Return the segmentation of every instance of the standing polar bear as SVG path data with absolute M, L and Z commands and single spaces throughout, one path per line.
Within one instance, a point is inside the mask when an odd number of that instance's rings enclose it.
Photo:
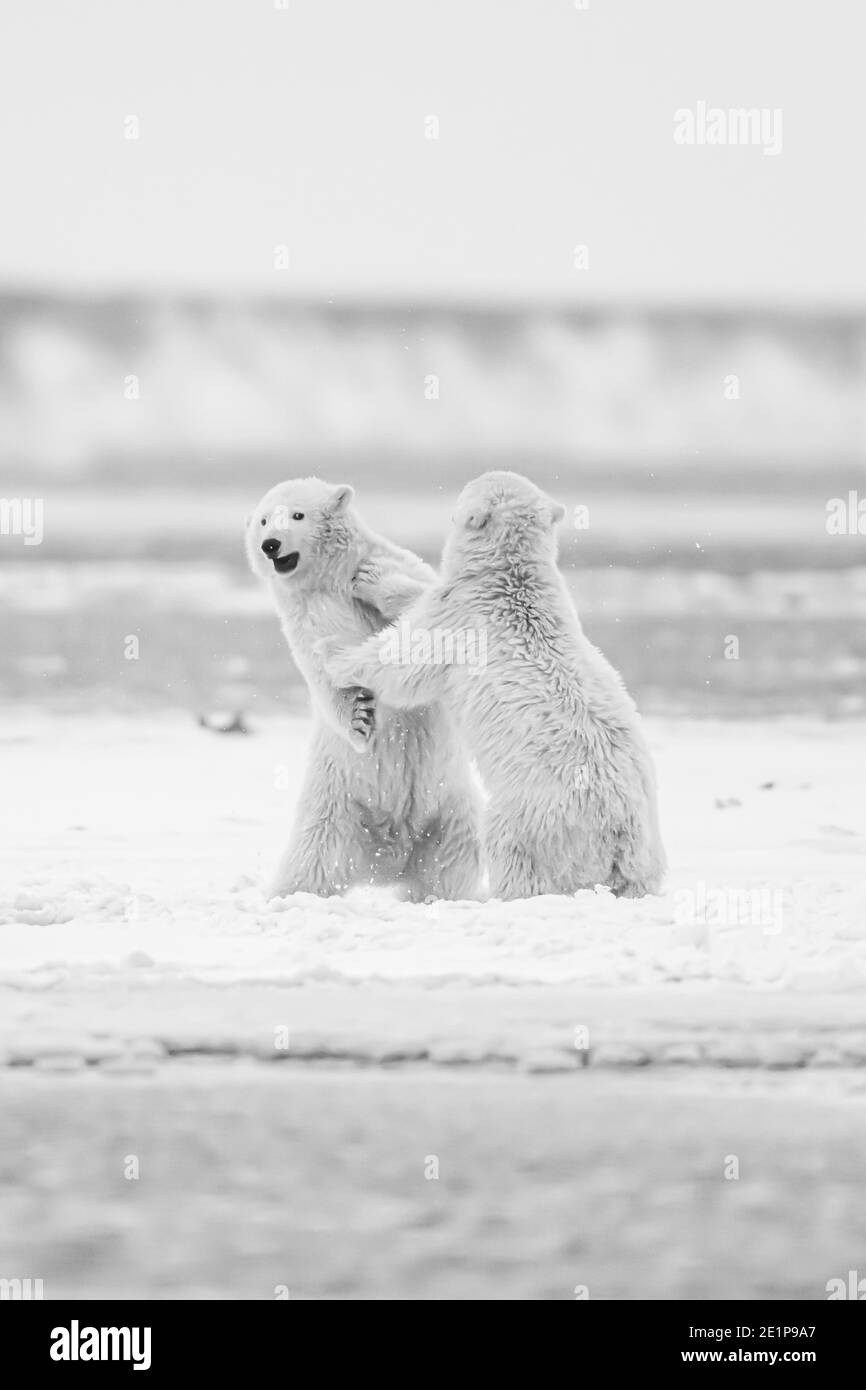
M 491 896 L 512 899 L 608 884 L 617 895 L 634 897 L 658 890 L 666 866 L 658 825 L 654 771 L 635 707 L 613 667 L 586 638 L 556 561 L 555 527 L 565 510 L 520 474 L 491 471 L 468 485 L 461 494 L 443 556 L 441 578 L 414 603 L 401 622 L 405 660 L 382 664 L 380 637 L 369 638 L 359 649 L 340 653 L 328 642 L 328 667 L 334 679 L 360 682 L 390 704 L 407 707 L 442 698 L 462 721 L 465 736 L 489 795 L 485 840 Z M 481 637 L 487 655 L 484 668 L 419 660 L 410 655 L 424 650 L 423 635 L 437 631 Z
M 399 882 L 413 899 L 477 897 L 480 879 L 479 807 L 465 759 L 446 711 L 434 701 L 418 701 L 411 710 L 374 707 L 369 691 L 339 688 L 328 677 L 316 645 L 324 635 L 354 645 L 391 622 L 437 578 L 417 556 L 370 532 L 352 507 L 353 489 L 309 478 L 282 483 L 267 493 L 247 522 L 246 541 L 251 568 L 268 586 L 294 658 L 309 688 L 315 719 L 314 738 L 292 835 L 271 887 L 271 897 L 303 891 L 328 897 L 358 883 Z

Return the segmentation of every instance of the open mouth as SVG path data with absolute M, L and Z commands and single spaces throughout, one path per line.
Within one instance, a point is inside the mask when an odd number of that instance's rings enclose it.
M 300 556 L 298 552 L 292 552 L 284 556 L 278 556 L 273 558 L 273 563 L 275 571 L 281 574 L 293 572 L 298 564 Z

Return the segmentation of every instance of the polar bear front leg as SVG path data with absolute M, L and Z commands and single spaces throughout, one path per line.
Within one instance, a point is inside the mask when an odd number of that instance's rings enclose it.
M 415 708 L 446 697 L 448 682 L 449 663 L 413 657 L 413 636 L 428 638 L 437 628 L 449 626 L 436 593 L 426 592 L 403 618 L 402 639 L 404 646 L 408 639 L 408 660 L 401 646 L 401 628 L 393 626 L 371 635 L 362 644 L 349 648 L 334 638 L 321 639 L 317 644 L 317 658 L 321 661 L 330 680 L 338 687 L 356 685 L 368 688 L 386 704 L 399 709 Z M 400 658 L 395 660 L 394 649 L 395 641 Z
M 383 702 L 397 709 L 416 708 L 443 698 L 446 688 L 448 666 L 422 663 L 395 665 L 383 660 L 382 635 L 376 634 L 359 646 L 349 649 L 340 648 L 331 639 L 325 639 L 318 644 L 331 679 L 344 687 L 352 683 L 359 687 L 368 689 Z
M 429 578 L 426 582 L 398 567 L 393 560 L 384 562 L 369 561 L 359 567 L 353 581 L 353 591 L 355 596 L 382 615 L 388 623 L 401 615 L 411 604 L 421 597 L 435 580 L 435 574 L 429 570 Z M 427 570 L 428 566 L 420 566 L 423 572 Z

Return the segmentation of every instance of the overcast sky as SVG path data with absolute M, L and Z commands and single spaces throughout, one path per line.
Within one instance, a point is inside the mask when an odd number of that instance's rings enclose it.
M 271 0 L 4 0 L 0 39 L 0 139 L 3 199 L 0 284 L 273 291 L 290 294 L 508 297 L 866 303 L 864 7 L 861 0 L 595 0 L 583 11 L 571 0 L 290 0 L 283 10 Z M 674 112 L 703 102 L 725 109 L 747 106 L 782 110 L 782 153 L 767 156 L 759 146 L 679 146 L 674 141 Z M 288 269 L 274 269 L 274 247 L 288 246 Z M 128 115 L 141 123 L 138 140 L 123 138 Z M 573 266 L 577 245 L 587 246 L 588 269 Z M 430 115 L 439 122 L 439 140 L 425 139 Z

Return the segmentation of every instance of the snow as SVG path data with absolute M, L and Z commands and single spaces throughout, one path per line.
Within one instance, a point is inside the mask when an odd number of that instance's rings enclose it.
M 866 748 L 864 723 L 648 721 L 648 731 L 659 769 L 663 824 L 672 869 L 662 897 L 618 902 L 606 890 L 518 902 L 405 904 L 391 892 L 357 889 L 344 899 L 266 902 L 260 888 L 287 834 L 310 734 L 306 719 L 259 719 L 251 735 L 219 735 L 179 718 L 53 717 L 7 715 L 3 729 L 4 798 L 0 887 L 0 1060 L 148 1063 L 167 1052 L 206 1050 L 275 1056 L 274 1029 L 290 1026 L 289 1057 L 421 1058 L 434 1061 L 499 1060 L 541 1070 L 592 1061 L 623 1066 L 649 1060 L 779 1066 L 866 1061 L 862 1032 L 866 983 L 866 825 L 861 787 Z M 576 1046 L 574 1029 L 586 1025 L 592 1041 Z

